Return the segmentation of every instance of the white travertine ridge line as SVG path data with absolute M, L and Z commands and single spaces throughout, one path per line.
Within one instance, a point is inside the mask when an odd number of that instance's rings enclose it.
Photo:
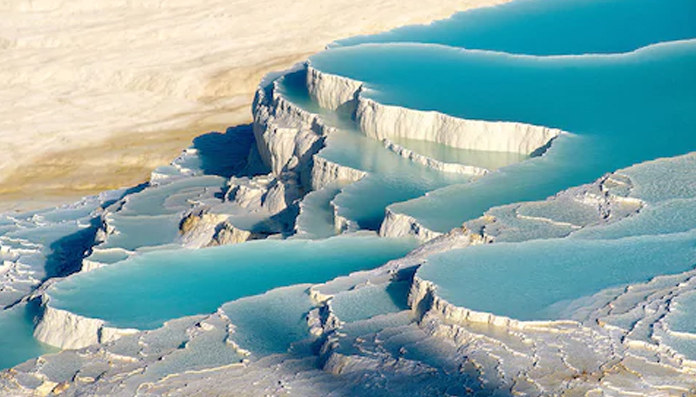
M 349 111 L 354 111 L 356 104 L 357 97 L 363 85 L 361 82 L 344 77 L 322 72 L 314 68 L 308 62 L 307 69 L 307 84 L 308 92 L 313 101 L 323 108 L 334 111 L 345 108 Z
M 93 319 L 78 315 L 61 309 L 56 309 L 45 303 L 42 319 L 37 325 L 34 333 L 34 337 L 41 342 L 64 349 L 77 349 L 100 343 L 106 343 L 117 339 L 125 335 L 135 334 L 139 330 L 131 329 L 122 329 L 110 327 L 105 325 L 104 321 L 97 319 Z
M 611 355 L 597 355 L 598 363 L 611 361 L 613 356 L 643 375 L 656 371 L 664 386 L 676 389 L 693 387 L 694 363 L 679 350 L 679 340 L 693 340 L 694 333 L 675 331 L 670 323 L 680 301 L 688 299 L 696 281 L 693 270 L 678 274 L 657 276 L 646 282 L 604 290 L 591 297 L 591 301 L 566 314 L 570 320 L 534 321 L 522 321 L 503 316 L 480 312 L 452 304 L 438 295 L 437 286 L 433 281 L 422 279 L 416 272 L 409 297 L 409 305 L 422 316 L 424 322 L 431 322 L 432 332 L 450 339 L 457 344 L 471 343 L 471 333 L 480 328 L 479 323 L 533 340 L 541 335 L 564 334 L 568 341 L 588 335 L 591 349 L 610 349 Z M 680 178 L 688 179 L 693 176 L 694 153 L 681 156 L 642 163 L 606 175 L 593 183 L 568 189 L 544 201 L 513 204 L 492 208 L 481 218 L 464 224 L 464 230 L 479 230 L 480 236 L 489 242 L 506 241 L 527 241 L 530 237 L 519 231 L 523 229 L 534 229 L 537 233 L 531 239 L 547 239 L 579 235 L 637 220 L 644 209 L 676 202 L 692 202 L 693 198 L 680 198 L 690 193 L 688 186 L 666 191 L 672 182 L 664 180 L 660 171 L 666 169 L 676 170 Z M 535 225 L 536 222 L 544 222 L 554 226 L 544 230 Z M 647 364 L 648 356 L 660 363 L 654 368 Z M 572 223 L 564 220 L 571 212 L 576 220 Z M 567 356 L 579 353 L 569 349 Z M 524 216 L 531 211 L 537 216 Z M 627 389 L 620 389 L 616 392 L 625 393 Z M 559 213 L 559 207 L 567 210 Z
M 416 219 L 408 215 L 394 212 L 388 207 L 385 212 L 385 218 L 380 228 L 379 235 L 385 237 L 392 237 L 413 236 L 422 242 L 426 242 L 442 235 L 442 233 L 436 232 L 429 229 L 420 224 Z
M 253 110 L 254 116 L 253 129 L 256 140 L 256 147 L 264 164 L 271 169 L 271 174 L 277 177 L 284 175 L 294 177 L 307 189 L 318 190 L 335 181 L 356 182 L 368 174 L 363 171 L 340 165 L 323 158 L 317 154 L 324 146 L 323 138 L 337 129 L 327 125 L 319 115 L 306 111 L 285 98 L 279 91 L 277 82 L 272 82 L 269 93 L 264 86 L 257 89 Z
M 308 62 L 303 65 L 297 65 L 285 73 L 306 71 L 306 85 L 310 98 L 321 107 L 356 119 L 360 128 L 360 110 L 363 103 L 371 103 L 375 108 L 393 110 L 409 119 L 406 123 L 414 122 L 418 126 L 418 120 L 433 116 L 435 126 L 416 128 L 406 138 L 429 141 L 451 146 L 452 142 L 459 142 L 464 149 L 516 152 L 531 154 L 549 146 L 552 140 L 560 134 L 560 130 L 519 123 L 495 123 L 461 119 L 434 112 L 425 112 L 399 107 L 382 105 L 360 96 L 363 84 L 351 79 L 319 71 Z M 322 157 L 320 151 L 324 146 L 324 139 L 338 128 L 327 125 L 321 116 L 301 108 L 283 95 L 278 80 L 272 81 L 265 79 L 257 90 L 254 106 L 254 131 L 258 150 L 263 161 L 271 170 L 273 175 L 295 175 L 302 186 L 316 191 L 335 181 L 355 182 L 366 176 L 365 172 L 337 164 Z M 421 242 L 428 241 L 442 234 L 430 230 L 413 217 L 387 209 L 379 234 L 385 237 L 415 236 Z M 382 143 L 386 149 L 423 166 L 442 172 L 479 176 L 484 176 L 489 170 L 479 167 L 456 163 L 446 163 L 420 154 L 401 146 L 384 137 Z M 332 202 L 335 229 L 340 232 L 357 230 L 356 223 L 340 214 L 340 208 Z M 389 131 L 396 122 L 387 119 L 377 130 Z M 379 138 L 359 128 L 371 138 Z
M 273 82 L 270 98 L 263 87 L 258 87 L 254 103 L 253 110 L 254 118 L 253 127 L 256 145 L 262 160 L 271 170 L 274 175 L 279 175 L 283 172 L 290 171 L 301 171 L 308 166 L 308 161 L 315 152 L 318 141 L 327 134 L 333 131 L 333 128 L 325 126 L 324 122 L 318 115 L 305 111 L 278 94 L 277 82 Z
M 366 172 L 337 164 L 331 161 L 325 159 L 318 155 L 314 155 L 314 165 L 312 169 L 312 176 L 311 185 L 314 190 L 318 190 L 331 183 L 339 180 L 343 181 L 356 182 L 366 176 Z
M 394 137 L 431 141 L 456 148 L 465 149 L 531 154 L 546 145 L 553 139 L 561 134 L 561 130 L 521 123 L 507 122 L 492 122 L 457 118 L 437 112 L 427 112 L 380 104 L 370 99 L 360 98 L 356 112 L 356 118 L 361 130 L 367 135 L 376 139 L 383 139 Z
M 382 141 L 385 148 L 397 154 L 414 162 L 442 172 L 469 175 L 481 176 L 486 174 L 491 171 L 484 168 L 457 163 L 448 163 L 437 160 L 420 154 L 391 141 L 385 137 Z
M 319 71 L 309 65 L 307 77 L 311 97 L 321 106 L 331 110 L 341 110 L 353 115 L 360 130 L 368 136 L 380 140 L 392 138 L 401 138 L 434 142 L 456 148 L 463 149 L 531 154 L 546 146 L 563 131 L 557 129 L 515 122 L 471 120 L 451 116 L 435 111 L 423 111 L 397 106 L 381 104 L 360 94 L 363 88 L 361 83 L 345 77 Z

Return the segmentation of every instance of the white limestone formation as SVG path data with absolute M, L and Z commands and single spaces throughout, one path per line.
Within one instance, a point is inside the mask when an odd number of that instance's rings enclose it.
M 116 340 L 125 335 L 133 334 L 139 331 L 132 329 L 122 329 L 106 326 L 103 320 L 87 318 L 64 310 L 53 308 L 46 301 L 44 304 L 44 312 L 34 332 L 34 337 L 38 340 L 49 345 L 65 349 L 78 349 L 100 343 L 105 343 Z
M 217 233 L 218 228 L 227 220 L 228 216 L 223 214 L 213 214 L 203 210 L 199 210 L 191 213 L 183 218 L 180 225 L 181 241 L 183 246 L 189 248 L 200 248 L 208 245 Z
M 404 214 L 393 212 L 391 209 L 387 208 L 384 220 L 380 228 L 379 235 L 385 237 L 395 237 L 412 236 L 423 242 L 429 241 L 443 234 L 429 229 L 420 224 L 415 218 Z
M 309 94 L 313 101 L 323 108 L 334 111 L 342 110 L 350 114 L 354 111 L 357 106 L 358 97 L 363 83 L 348 78 L 322 72 L 309 65 L 307 67 L 307 86 Z
M 547 146 L 556 137 L 561 134 L 561 130 L 545 127 L 513 122 L 497 122 L 463 119 L 432 111 L 423 111 L 396 106 L 381 104 L 360 94 L 362 87 L 360 83 L 348 78 L 323 72 L 308 66 L 308 85 L 310 93 L 320 106 L 333 110 L 341 108 L 354 116 L 359 129 L 368 136 L 380 140 L 394 138 L 422 140 L 443 144 L 454 148 L 532 154 Z
M 314 154 L 321 148 L 321 138 L 333 131 L 333 128 L 325 126 L 324 122 L 318 115 L 307 112 L 286 99 L 278 93 L 277 82 L 272 82 L 269 88 L 261 87 L 257 90 L 253 108 L 254 118 L 253 128 L 257 146 L 260 155 L 265 164 L 270 167 L 274 175 L 278 175 L 285 171 L 301 171 Z
M 355 182 L 361 179 L 367 175 L 366 172 L 345 166 L 340 165 L 325 159 L 320 156 L 316 155 L 314 157 L 314 164 L 312 168 L 311 186 L 313 190 L 318 190 L 334 182 L 339 181 Z
M 514 122 L 496 122 L 461 119 L 433 111 L 422 111 L 381 104 L 371 99 L 360 98 L 356 112 L 356 120 L 360 129 L 368 136 L 380 140 L 394 137 L 429 141 L 457 148 L 464 149 L 531 154 L 544 147 L 553 139 L 561 134 L 560 130 Z
M 414 162 L 435 170 L 442 172 L 478 176 L 482 176 L 490 172 L 489 170 L 479 167 L 457 163 L 447 163 L 423 155 L 402 146 L 385 138 L 382 141 L 386 149 Z
M 593 183 L 569 189 L 543 201 L 512 204 L 489 209 L 485 215 L 445 234 L 427 229 L 413 217 L 388 210 L 379 234 L 386 237 L 412 236 L 424 243 L 410 254 L 373 270 L 358 272 L 318 285 L 291 287 L 309 295 L 311 308 L 290 319 L 294 324 L 304 316 L 308 330 L 286 351 L 257 358 L 236 339 L 246 335 L 252 341 L 265 335 L 242 331 L 224 312 L 232 304 L 248 317 L 260 314 L 244 306 L 260 299 L 251 296 L 223 306 L 213 313 L 170 321 L 155 331 L 112 328 L 99 319 L 91 319 L 51 306 L 45 291 L 39 291 L 42 312 L 34 333 L 36 339 L 67 351 L 37 359 L 0 374 L 0 394 L 15 395 L 49 394 L 82 395 L 194 395 L 235 393 L 253 395 L 320 395 L 330 391 L 338 395 L 510 394 L 515 395 L 691 395 L 696 389 L 696 365 L 682 344 L 695 339 L 694 333 L 680 328 L 680 316 L 694 316 L 690 306 L 696 284 L 696 271 L 657 277 L 647 282 L 602 291 L 563 321 L 525 321 L 454 305 L 438 295 L 438 286 L 417 272 L 433 254 L 476 245 L 537 239 L 570 238 L 638 219 L 661 205 L 690 203 L 694 196 L 694 155 L 646 163 L 604 176 Z M 279 95 L 274 84 L 257 92 L 254 129 L 259 157 L 272 170 L 269 174 L 229 179 L 226 201 L 215 203 L 245 214 L 276 216 L 297 203 L 310 189 L 319 190 L 332 184 L 357 182 L 368 174 L 321 158 L 322 139 L 333 131 L 318 115 L 306 112 Z M 320 72 L 309 66 L 307 81 L 311 98 L 330 110 L 354 113 L 359 126 L 370 137 L 384 140 L 386 148 L 419 164 L 446 172 L 485 174 L 485 170 L 441 163 L 391 143 L 390 137 L 427 140 L 464 149 L 497 150 L 528 154 L 547 146 L 561 131 L 516 123 L 495 123 L 458 119 L 441 114 L 382 105 L 360 96 L 361 83 Z M 180 244 L 192 247 L 239 243 L 258 237 L 228 221 L 229 215 L 205 212 L 204 201 L 214 195 L 185 195 L 185 205 L 169 207 L 177 218 L 186 213 L 180 225 Z M 42 246 L 27 239 L 2 238 L 0 274 L 5 279 L 22 270 L 22 255 L 35 254 Z M 354 232 L 358 227 L 332 203 L 335 227 L 342 232 Z M 282 296 L 265 302 L 281 310 L 298 301 Z M 410 287 L 407 296 L 389 288 L 395 285 Z M 101 264 L 87 260 L 82 263 L 83 272 Z M 37 269 L 31 269 L 32 288 L 39 284 Z M 362 301 L 367 290 L 382 300 Z M 669 187 L 661 182 L 666 169 L 671 173 Z M 165 173 L 155 175 L 153 182 L 170 180 Z M 356 311 L 341 314 L 340 303 Z M 126 199 L 112 211 L 128 207 Z M 252 330 L 264 321 L 249 321 Z M 43 224 L 38 214 L 31 222 Z
M 236 244 L 244 242 L 255 238 L 255 235 L 249 231 L 240 229 L 228 222 L 224 222 L 218 225 L 217 226 L 215 233 L 206 246 L 216 246 Z

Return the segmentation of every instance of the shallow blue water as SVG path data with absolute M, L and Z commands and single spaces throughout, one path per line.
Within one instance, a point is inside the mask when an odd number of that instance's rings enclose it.
M 679 273 L 693 268 L 696 263 L 696 234 L 689 233 L 669 236 L 645 236 L 606 241 L 596 240 L 562 239 L 539 240 L 520 243 L 499 243 L 456 250 L 429 257 L 427 264 L 418 269 L 418 276 L 436 283 L 438 287 L 438 295 L 455 305 L 523 320 L 540 320 L 564 318 L 564 309 L 574 300 L 588 297 L 604 289 L 647 281 L 657 275 Z
M 34 326 L 33 321 L 35 313 L 25 304 L 20 304 L 11 309 L 0 312 L 0 370 L 6 368 L 11 367 L 39 355 L 58 351 L 58 349 L 48 346 L 39 342 L 33 338 L 33 332 Z
M 664 342 L 676 350 L 690 360 L 696 360 L 696 341 L 693 337 L 696 332 L 696 291 L 691 291 L 672 300 L 670 312 L 665 319 L 670 329 L 683 334 L 671 334 L 663 335 Z
M 693 292 L 681 298 L 676 304 L 676 308 L 669 321 L 671 326 L 674 331 L 681 332 L 696 333 L 696 316 L 694 316 L 694 309 L 696 309 L 696 293 Z
M 339 164 L 368 172 L 368 176 L 357 182 L 343 188 L 333 201 L 339 209 L 339 214 L 358 223 L 361 228 L 374 230 L 379 228 L 384 216 L 386 207 L 393 203 L 409 200 L 423 195 L 428 192 L 452 184 L 469 182 L 472 176 L 467 175 L 444 173 L 421 166 L 385 149 L 381 142 L 369 138 L 354 131 L 340 131 L 328 136 L 326 147 L 318 154 L 324 158 Z
M 359 288 L 339 294 L 331 300 L 331 308 L 333 313 L 342 321 L 348 323 L 369 319 L 378 316 L 401 311 L 408 310 L 407 300 L 411 285 L 411 281 L 401 281 L 383 285 L 367 286 Z
M 145 216 L 125 216 L 113 215 L 109 217 L 109 225 L 114 226 L 119 233 L 110 235 L 106 243 L 101 245 L 100 248 L 120 248 L 131 251 L 146 247 L 152 247 L 164 245 L 172 243 L 180 236 L 179 229 L 179 224 L 181 220 L 178 214 L 171 215 Z
M 368 236 L 342 236 L 319 241 L 288 240 L 284 241 L 266 240 L 208 249 L 155 252 L 140 256 L 126 262 L 78 275 L 56 285 L 49 290 L 52 306 L 88 317 L 104 319 L 113 326 L 146 329 L 158 327 L 166 320 L 189 315 L 213 312 L 223 303 L 247 296 L 260 294 L 274 288 L 302 283 L 320 283 L 351 272 L 373 268 L 405 254 L 416 245 L 412 239 L 386 239 Z
M 357 46 L 328 51 L 313 57 L 313 66 L 321 70 L 342 75 L 366 82 L 369 89 L 363 94 L 382 103 L 424 110 L 436 110 L 459 117 L 492 121 L 515 121 L 558 128 L 574 134 L 558 138 L 544 156 L 508 167 L 468 185 L 447 187 L 424 198 L 392 206 L 396 211 L 406 213 L 422 221 L 423 225 L 438 231 L 446 231 L 464 221 L 478 216 L 493 205 L 544 198 L 570 186 L 590 182 L 605 173 L 636 163 L 661 157 L 682 154 L 696 149 L 696 73 L 696 40 L 650 47 L 627 55 L 549 58 L 520 57 L 501 54 L 462 51 L 448 47 L 405 44 L 380 46 L 376 45 Z
M 405 27 L 381 34 L 355 37 L 339 41 L 334 46 L 347 46 L 368 43 L 391 43 L 406 42 L 439 44 L 470 49 L 478 49 L 530 55 L 550 55 L 627 52 L 650 44 L 696 37 L 696 3 L 692 0 L 520 0 L 494 7 L 482 8 L 456 14 L 451 18 L 426 25 Z
M 336 235 L 337 233 L 334 223 L 334 214 L 331 202 L 340 191 L 342 184 L 338 183 L 333 183 L 319 190 L 310 192 L 303 198 L 301 211 L 297 218 L 295 227 L 297 232 L 292 238 L 306 238 L 310 239 L 327 238 Z
M 334 49 L 311 57 L 314 68 L 367 82 L 363 95 L 382 103 L 490 121 L 506 120 L 552 126 L 572 132 L 557 139 L 545 156 L 520 163 L 514 158 L 499 171 L 469 184 L 469 177 L 443 175 L 416 165 L 383 149 L 382 144 L 360 135 L 340 116 L 330 120 L 346 129 L 330 137 L 321 155 L 332 161 L 372 173 L 334 197 L 340 213 L 365 228 L 377 229 L 387 206 L 413 216 L 433 230 L 446 231 L 498 204 L 543 198 L 565 188 L 594 180 L 604 173 L 642 161 L 696 150 L 696 41 L 662 45 L 621 56 L 567 57 L 528 57 L 489 52 L 543 55 L 628 52 L 656 42 L 696 38 L 696 3 L 692 0 L 523 0 L 498 7 L 468 12 L 428 26 L 408 27 L 384 34 L 343 40 Z M 565 307 L 604 288 L 645 281 L 656 275 L 690 270 L 696 262 L 694 233 L 669 234 L 693 229 L 693 202 L 674 202 L 645 210 L 641 217 L 569 239 L 468 248 L 431 257 L 418 274 L 439 284 L 439 295 L 459 305 L 522 319 L 563 318 Z M 86 316 L 105 319 L 113 326 L 150 329 L 169 319 L 192 314 L 212 312 L 223 303 L 291 284 L 322 282 L 350 272 L 372 268 L 403 255 L 416 245 L 412 241 L 343 236 L 321 241 L 264 241 L 197 251 L 174 251 L 150 253 L 58 283 L 49 290 L 53 306 Z M 111 237 L 108 244 L 137 248 L 168 243 L 175 239 L 179 212 L 190 207 L 188 201 L 222 188 L 225 178 L 206 177 L 187 179 L 131 196 L 113 223 L 122 234 Z M 265 296 L 250 304 L 234 303 L 224 306 L 233 321 L 240 325 L 239 340 L 263 354 L 283 351 L 290 343 L 306 335 L 301 315 L 311 304 L 298 289 L 290 310 L 282 310 L 283 296 Z M 47 351 L 31 338 L 33 314 L 21 307 L 0 313 L 0 368 Z M 344 319 L 357 321 L 405 308 L 386 291 L 365 289 L 337 300 L 336 306 Z M 410 143 L 432 157 L 465 162 L 473 157 L 428 144 Z M 18 233 L 48 244 L 74 226 L 64 225 L 53 229 Z M 680 331 L 693 332 L 691 301 L 676 322 Z M 312 111 L 321 112 L 304 94 L 288 89 L 283 93 Z M 229 176 L 236 164 L 208 164 L 210 173 Z M 86 210 L 52 214 L 50 220 L 86 217 Z M 211 158 L 223 157 L 214 140 L 207 142 Z M 124 253 L 104 253 L 107 262 L 118 261 Z M 326 211 L 320 223 L 323 236 L 329 233 Z M 328 211 L 327 198 L 316 204 Z M 187 165 L 205 168 L 206 164 L 195 161 Z M 253 314 L 260 310 L 275 320 Z M 673 216 L 678 211 L 691 211 L 685 216 Z M 266 325 L 274 329 L 260 335 Z M 435 189 L 429 196 L 411 200 Z
M 422 196 L 427 192 L 452 184 L 469 182 L 472 176 L 458 174 L 444 173 L 419 165 L 386 149 L 381 142 L 369 138 L 359 132 L 350 120 L 319 108 L 310 100 L 307 92 L 304 73 L 300 71 L 284 78 L 279 83 L 279 90 L 286 98 L 304 109 L 321 115 L 328 124 L 342 129 L 328 135 L 325 141 L 325 147 L 317 154 L 323 158 L 341 165 L 368 172 L 368 176 L 358 182 L 345 187 L 332 201 L 338 206 L 339 214 L 357 223 L 360 228 L 374 230 L 379 229 L 388 205 Z M 476 155 L 476 151 L 469 151 L 471 155 Z
M 639 215 L 633 216 L 620 222 L 599 228 L 591 228 L 577 232 L 572 236 L 576 238 L 593 239 L 615 239 L 624 237 L 645 235 L 652 234 L 665 234 L 690 231 L 696 227 L 696 200 L 674 200 L 658 206 L 648 206 L 640 211 Z
M 250 351 L 257 356 L 286 352 L 292 344 L 301 340 L 310 338 L 306 317 L 307 313 L 315 306 L 307 292 L 309 285 L 298 285 L 296 286 L 277 289 L 260 296 L 243 299 L 224 305 L 221 310 L 227 315 L 234 326 L 235 330 L 231 337 L 240 347 Z
M 453 184 L 416 199 L 390 205 L 392 210 L 410 215 L 429 228 L 443 233 L 497 205 L 543 199 L 567 188 L 594 181 L 603 174 L 641 162 L 696 151 L 696 39 L 696 5 L 693 1 L 617 0 L 584 0 L 557 2 L 530 0 L 460 14 L 449 20 L 426 26 L 408 27 L 380 35 L 348 39 L 311 58 L 313 68 L 366 83 L 360 95 L 384 104 L 426 111 L 436 111 L 464 119 L 517 122 L 556 128 L 569 132 L 556 139 L 544 156 L 513 164 L 468 184 Z M 438 284 L 438 294 L 457 305 L 525 320 L 563 318 L 569 305 L 607 288 L 642 282 L 660 274 L 684 272 L 696 264 L 693 233 L 673 234 L 692 230 L 691 202 L 668 202 L 648 207 L 641 216 L 603 229 L 589 230 L 575 238 L 469 248 L 437 255 L 419 270 L 419 275 Z M 362 196 L 374 195 L 380 190 L 377 184 Z M 590 53 L 604 55 L 564 56 Z M 662 191 L 680 191 L 663 186 Z
M 464 164 L 483 168 L 491 171 L 527 160 L 530 156 L 520 153 L 492 151 L 487 151 L 457 148 L 429 141 L 409 139 L 397 137 L 392 137 L 391 141 L 416 153 L 445 163 Z

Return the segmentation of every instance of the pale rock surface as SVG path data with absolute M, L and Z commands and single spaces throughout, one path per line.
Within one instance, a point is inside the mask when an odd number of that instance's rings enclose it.
M 42 317 L 34 332 L 34 337 L 41 342 L 64 349 L 77 349 L 99 343 L 106 343 L 117 339 L 125 335 L 129 335 L 139 331 L 131 329 L 119 329 L 106 326 L 103 320 L 88 318 L 71 313 L 64 310 L 53 308 L 48 304 L 44 304 L 44 312 Z
M 307 86 L 310 97 L 321 107 L 329 110 L 336 111 L 342 108 L 351 113 L 356 109 L 359 94 L 363 84 L 361 82 L 344 77 L 322 72 L 308 65 L 307 70 Z
M 388 150 L 393 152 L 402 157 L 421 165 L 442 172 L 478 176 L 482 176 L 490 172 L 489 170 L 479 167 L 457 163 L 449 163 L 440 161 L 420 154 L 402 146 L 386 138 L 382 140 L 384 147 Z
M 397 213 L 388 208 L 385 210 L 385 218 L 380 228 L 379 235 L 385 237 L 395 237 L 412 236 L 423 242 L 427 242 L 441 235 L 441 233 L 433 231 L 423 226 L 414 218 L 405 214 Z
M 407 24 L 426 23 L 469 8 L 500 3 L 505 0 L 450 1 L 422 0 L 339 1 L 299 0 L 273 0 L 262 5 L 253 0 L 207 1 L 174 0 L 162 2 L 145 0 L 96 3 L 86 1 L 8 0 L 0 3 L 0 47 L 3 53 L 3 66 L 0 73 L 0 183 L 2 210 L 43 206 L 50 203 L 69 202 L 88 194 L 116 187 L 133 185 L 145 179 L 152 169 L 169 161 L 190 139 L 204 132 L 250 121 L 248 108 L 258 81 L 267 72 L 285 68 L 320 50 L 336 39 L 386 30 Z
M 270 167 L 273 174 L 278 175 L 286 171 L 300 172 L 307 167 L 312 155 L 316 154 L 322 146 L 321 138 L 333 131 L 333 128 L 327 127 L 319 116 L 304 110 L 287 100 L 278 93 L 277 82 L 272 82 L 269 95 L 265 87 L 258 87 L 253 108 L 254 119 L 253 128 L 259 153 L 266 166 Z
M 480 218 L 465 222 L 464 227 L 479 232 L 488 239 L 499 241 L 524 241 L 536 238 L 564 237 L 582 228 L 612 223 L 637 213 L 646 205 L 640 198 L 632 197 L 633 185 L 629 178 L 620 171 L 606 175 L 593 183 L 568 189 L 543 201 L 518 203 L 495 207 L 489 210 Z M 413 236 L 424 242 L 440 235 L 430 230 L 413 217 L 387 208 L 385 219 L 380 228 L 380 235 L 388 237 Z
M 6 307 L 22 300 L 42 285 L 49 273 L 54 277 L 60 277 L 91 265 L 82 263 L 83 249 L 102 240 L 103 234 L 99 232 L 104 225 L 102 219 L 104 204 L 120 197 L 124 191 L 111 191 L 95 196 L 84 198 L 76 203 L 56 208 L 35 212 L 0 215 L 0 289 L 0 307 Z M 52 255 L 68 253 L 74 250 L 78 251 L 71 266 L 48 270 L 46 266 Z
M 235 226 L 228 222 L 224 222 L 217 226 L 215 233 L 212 237 L 207 246 L 215 246 L 237 244 L 256 238 L 257 236 L 249 231 L 236 228 Z
M 229 216 L 222 214 L 213 214 L 203 210 L 199 210 L 191 213 L 183 218 L 180 225 L 181 241 L 183 246 L 189 248 L 200 248 L 209 244 L 213 238 L 217 233 L 218 226 L 225 222 Z
M 253 178 L 243 177 L 237 178 L 233 176 L 228 183 L 228 190 L 226 194 L 227 199 L 234 202 L 242 207 L 249 208 L 261 207 L 263 198 L 272 182 L 272 178 L 263 176 Z
M 262 206 L 272 215 L 278 214 L 290 206 L 295 204 L 300 197 L 300 192 L 296 182 L 294 179 L 277 179 L 264 196 Z
M 95 270 L 104 266 L 104 264 L 99 262 L 84 259 L 82 262 L 81 272 L 89 272 Z
M 340 214 L 340 209 L 332 200 L 331 204 L 333 209 L 334 219 L 334 225 L 336 233 L 351 233 L 359 231 L 359 225 L 355 222 L 341 215 Z
M 313 190 L 318 190 L 328 185 L 337 181 L 344 181 L 355 182 L 361 179 L 367 175 L 366 172 L 349 167 L 340 165 L 325 159 L 318 155 L 314 157 L 314 165 L 312 169 L 312 173 L 311 186 Z
M 423 111 L 396 106 L 382 104 L 361 95 L 362 84 L 352 79 L 328 73 L 309 67 L 307 76 L 310 94 L 320 106 L 333 110 L 341 108 L 349 114 L 353 114 L 360 130 L 368 136 L 380 140 L 391 138 L 400 138 L 431 141 L 456 148 L 465 149 L 531 154 L 543 149 L 563 131 L 556 129 L 514 122 L 495 122 L 463 119 L 432 111 Z
M 550 321 L 522 321 L 489 313 L 484 313 L 453 305 L 437 295 L 437 285 L 415 275 L 408 303 L 420 318 L 420 325 L 426 332 L 452 342 L 460 354 L 485 372 L 494 372 L 500 388 L 523 394 L 540 395 L 556 394 L 566 391 L 592 395 L 666 395 L 693 394 L 696 386 L 694 362 L 683 355 L 674 347 L 682 337 L 693 338 L 670 329 L 670 315 L 694 288 L 694 270 L 679 274 L 656 277 L 647 282 L 600 291 L 578 309 L 566 314 L 570 320 Z M 568 189 L 544 201 L 509 205 L 493 208 L 483 217 L 465 224 L 465 229 L 474 231 L 486 242 L 546 239 L 577 235 L 635 220 L 647 206 L 682 200 L 686 187 L 664 179 L 662 170 L 669 169 L 686 179 L 691 176 L 694 155 L 689 155 L 647 162 L 609 174 L 590 184 Z M 539 223 L 550 224 L 551 228 L 539 227 Z
M 480 228 L 486 236 L 497 241 L 524 241 L 536 238 L 565 237 L 578 230 L 593 226 L 606 225 L 636 214 L 645 207 L 645 201 L 631 196 L 634 186 L 630 178 L 623 175 L 623 170 L 608 174 L 593 183 L 572 188 L 561 192 L 543 201 L 513 204 L 492 208 L 480 219 L 465 224 L 470 228 Z
M 428 112 L 381 104 L 369 99 L 360 98 L 356 112 L 356 118 L 361 130 L 367 135 L 376 139 L 395 137 L 430 141 L 461 149 L 466 149 L 531 154 L 543 147 L 560 134 L 560 130 L 514 122 L 493 122 L 462 119 L 432 111 Z

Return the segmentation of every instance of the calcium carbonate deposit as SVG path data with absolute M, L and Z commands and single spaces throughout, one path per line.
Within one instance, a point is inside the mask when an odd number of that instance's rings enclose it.
M 147 184 L 88 197 L 67 207 L 0 215 L 0 367 L 0 395 L 132 396 L 277 395 L 322 396 L 696 396 L 696 3 L 690 0 L 519 0 L 507 4 L 464 12 L 444 21 L 340 41 L 293 68 L 266 76 L 260 83 L 253 103 L 253 124 L 201 136 L 172 163 L 154 170 Z

